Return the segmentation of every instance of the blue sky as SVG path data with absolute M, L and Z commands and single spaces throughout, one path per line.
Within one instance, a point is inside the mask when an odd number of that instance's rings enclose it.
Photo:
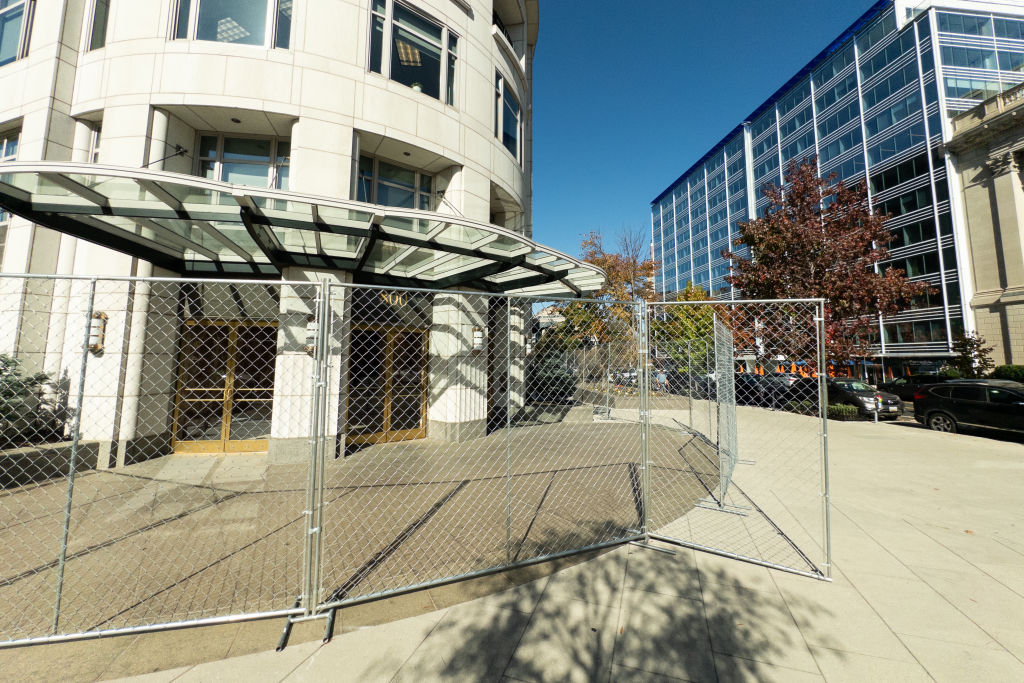
M 626 227 L 650 229 L 650 201 L 871 6 L 875 0 L 813 1 L 809 0 L 709 2 L 693 0 L 655 0 L 643 3 L 617 0 L 542 0 L 539 41 L 534 64 L 534 239 L 577 256 L 582 234 L 597 228 L 610 238 Z

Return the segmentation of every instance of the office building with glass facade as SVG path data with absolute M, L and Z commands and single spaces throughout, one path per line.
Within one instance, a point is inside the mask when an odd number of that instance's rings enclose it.
M 879 1 L 652 201 L 652 249 L 661 266 L 656 286 L 666 297 L 692 283 L 723 299 L 742 297 L 724 281 L 731 264 L 720 254 L 738 235 L 738 223 L 763 214 L 767 204 L 763 191 L 768 184 L 781 184 L 787 163 L 816 155 L 821 176 L 834 174 L 849 183 L 864 182 L 874 210 L 891 215 L 888 224 L 894 234 L 888 264 L 905 270 L 912 279 L 927 281 L 935 290 L 914 300 L 906 310 L 882 321 L 876 349 L 887 369 L 934 368 L 951 353 L 951 341 L 963 331 L 976 329 L 970 306 L 972 291 L 963 209 L 956 174 L 944 147 L 952 134 L 951 117 L 994 95 L 1024 82 L 1024 3 L 1012 2 L 883 0 Z

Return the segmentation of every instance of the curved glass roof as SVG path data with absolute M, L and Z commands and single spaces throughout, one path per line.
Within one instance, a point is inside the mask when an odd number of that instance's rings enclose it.
M 358 283 L 436 288 L 469 287 L 487 291 L 579 297 L 601 288 L 607 278 L 602 270 L 508 230 L 456 216 L 334 199 L 286 191 L 266 190 L 173 173 L 81 163 L 45 162 L 0 163 L 0 206 L 34 223 L 130 254 L 179 273 L 198 276 L 276 277 L 288 266 L 348 270 Z

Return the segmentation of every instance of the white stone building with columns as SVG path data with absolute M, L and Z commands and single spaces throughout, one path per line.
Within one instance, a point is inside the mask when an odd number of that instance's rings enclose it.
M 277 281 L 399 287 L 362 299 L 351 289 L 334 289 L 345 324 L 332 326 L 329 419 L 337 424 L 339 444 L 429 437 L 456 441 L 482 436 L 497 393 L 510 405 L 510 373 L 492 353 L 480 353 L 480 336 L 520 345 L 528 306 L 505 312 L 503 329 L 489 299 L 468 294 L 420 295 L 418 289 L 572 297 L 599 289 L 605 278 L 601 271 L 531 240 L 532 61 L 540 25 L 536 0 L 9 0 L 0 11 L 0 250 L 4 275 L 75 276 L 86 280 L 6 280 L 0 326 L 0 352 L 22 358 L 24 366 L 66 378 L 65 390 L 74 395 L 81 337 L 77 323 L 90 277 L 161 277 L 167 282 L 122 282 L 93 297 L 91 312 L 104 314 L 104 350 L 89 358 L 84 393 L 109 397 L 81 416 L 81 438 L 98 443 L 98 466 L 113 466 L 158 452 L 288 451 L 292 442 L 302 442 L 308 420 L 287 397 L 303 393 L 313 371 L 306 337 L 316 303 L 296 285 L 262 286 Z M 189 371 L 197 379 L 226 378 L 213 395 L 190 386 Z M 461 354 L 469 359 L 456 377 L 436 370 Z M 216 278 L 224 285 L 174 285 L 190 278 Z M 399 372 L 422 377 L 422 387 L 400 382 Z

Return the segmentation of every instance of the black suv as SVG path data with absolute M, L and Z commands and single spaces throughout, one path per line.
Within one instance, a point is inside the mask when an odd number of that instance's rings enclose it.
M 978 427 L 1024 433 L 1024 384 L 1007 380 L 953 380 L 940 384 L 922 388 L 914 396 L 915 419 L 933 430 L 955 433 L 962 427 Z
M 913 375 L 877 385 L 879 390 L 895 394 L 905 401 L 912 401 L 916 393 L 924 387 L 949 381 L 948 379 L 937 375 Z

